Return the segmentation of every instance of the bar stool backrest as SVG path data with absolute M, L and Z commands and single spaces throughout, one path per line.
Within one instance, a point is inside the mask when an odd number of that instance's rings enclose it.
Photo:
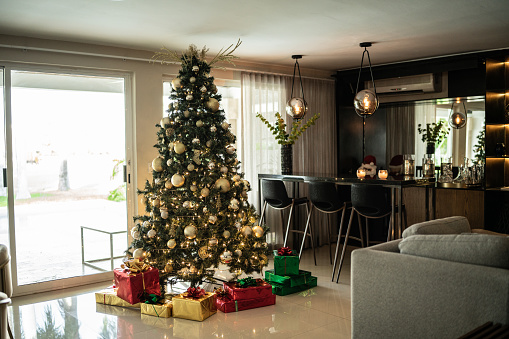
M 10 258 L 9 252 L 6 246 L 0 243 L 0 291 L 6 294 L 9 299 L 12 295 L 12 281 L 9 264 Z
M 351 187 L 351 194 L 352 206 L 361 214 L 365 216 L 375 218 L 387 215 L 391 210 L 389 195 L 390 193 L 388 189 L 381 186 L 357 184 L 353 184 Z
M 290 205 L 292 201 L 288 196 L 285 185 L 284 185 L 283 181 L 279 180 L 262 180 L 262 189 L 263 197 L 267 203 L 271 206 L 275 208 L 280 208 L 278 209 L 284 208 Z
M 310 182 L 308 185 L 308 192 L 310 200 L 315 207 L 316 208 L 321 211 L 328 212 L 336 211 L 340 209 L 344 206 L 345 200 L 340 194 L 337 189 L 335 183 L 321 182 Z

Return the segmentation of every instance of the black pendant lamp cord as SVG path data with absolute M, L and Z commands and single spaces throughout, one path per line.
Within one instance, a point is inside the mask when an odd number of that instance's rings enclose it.
M 296 57 L 295 59 L 296 61 L 294 67 L 292 81 L 292 87 L 291 94 L 290 98 L 293 98 L 294 83 L 295 79 L 295 75 L 296 67 L 298 70 L 299 78 L 300 82 L 302 97 L 302 98 L 304 101 L 305 102 L 302 79 L 301 77 L 300 66 Z
M 365 48 L 363 52 L 361 60 L 361 64 L 359 72 L 356 90 L 355 94 L 359 92 L 359 86 L 361 75 L 363 65 L 364 55 L 366 52 L 367 54 L 367 55 L 369 66 L 370 73 L 373 87 L 375 95 L 377 93 L 373 75 L 372 71 L 372 67 L 370 59 L 369 50 L 368 52 L 367 47 L 363 47 Z
M 363 116 L 363 132 L 362 141 L 363 145 L 362 158 L 362 162 L 364 162 L 365 152 L 365 116 Z

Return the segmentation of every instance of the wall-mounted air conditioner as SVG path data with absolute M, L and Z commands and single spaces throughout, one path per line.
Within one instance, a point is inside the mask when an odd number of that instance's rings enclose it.
M 436 75 L 429 73 L 431 74 L 426 74 L 393 78 L 375 80 L 376 90 L 377 94 L 418 93 L 426 93 L 439 91 L 440 83 L 440 75 Z M 373 90 L 373 85 L 371 81 L 366 81 L 365 85 L 367 89 Z

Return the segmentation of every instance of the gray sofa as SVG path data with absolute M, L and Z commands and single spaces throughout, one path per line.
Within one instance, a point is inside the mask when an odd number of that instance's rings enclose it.
M 476 234 L 489 232 L 472 232 L 466 218 L 462 217 L 451 217 L 413 225 L 404 231 L 402 239 L 366 248 L 354 250 L 352 254 L 351 275 L 352 311 L 352 339 L 366 338 L 456 338 L 489 321 L 505 324 L 509 324 L 509 237 L 489 234 Z

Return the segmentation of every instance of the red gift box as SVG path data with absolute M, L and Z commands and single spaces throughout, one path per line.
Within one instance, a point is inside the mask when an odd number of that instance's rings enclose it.
M 225 313 L 234 312 L 261 307 L 272 305 L 276 304 L 276 295 L 270 295 L 270 296 L 258 298 L 241 300 L 233 300 L 228 296 L 221 298 L 216 298 L 216 305 L 217 309 Z
M 114 278 L 116 287 L 118 287 L 117 296 L 131 304 L 135 304 L 141 301 L 142 294 L 153 294 L 160 295 L 159 272 L 156 268 L 150 267 L 148 270 L 140 273 L 131 273 L 125 270 L 119 269 L 114 269 Z
M 256 279 L 257 286 L 251 286 L 243 288 L 239 287 L 236 282 L 227 282 L 223 283 L 223 288 L 228 294 L 232 300 L 237 300 L 256 299 L 270 297 L 272 294 L 272 286 L 263 280 L 261 279 Z

